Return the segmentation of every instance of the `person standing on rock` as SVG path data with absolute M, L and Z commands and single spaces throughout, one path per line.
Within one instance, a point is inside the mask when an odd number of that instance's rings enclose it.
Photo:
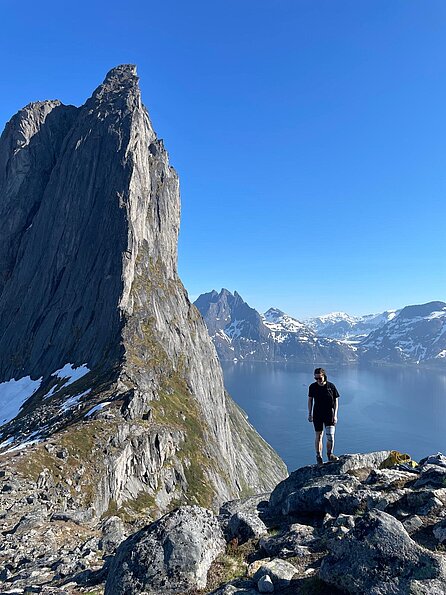
M 329 463 L 330 462 L 339 460 L 334 454 L 334 444 L 335 428 L 337 421 L 339 394 L 334 384 L 328 381 L 326 371 L 322 368 L 315 368 L 314 375 L 315 382 L 309 386 L 308 401 L 308 421 L 313 422 L 316 434 L 315 441 L 316 455 L 317 465 L 323 465 L 322 453 L 324 426 L 325 426 L 327 437 L 327 455 Z

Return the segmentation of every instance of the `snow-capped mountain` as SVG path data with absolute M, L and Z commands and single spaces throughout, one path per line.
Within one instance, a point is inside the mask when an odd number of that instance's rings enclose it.
M 435 301 L 420 305 L 407 306 L 383 326 L 372 332 L 360 345 L 363 358 L 368 361 L 397 362 L 405 362 L 414 363 L 429 362 L 446 363 L 446 302 Z
M 382 313 L 376 314 L 372 314 L 356 317 L 343 312 L 333 312 L 329 314 L 305 320 L 304 323 L 309 327 L 317 334 L 321 336 L 358 343 L 376 329 L 384 325 L 398 315 L 399 310 L 389 310 Z
M 263 314 L 250 307 L 237 292 L 231 293 L 223 288 L 220 293 L 214 291 L 200 296 L 195 303 L 202 315 L 221 360 L 283 361 L 332 363 L 373 362 L 404 363 L 421 363 L 428 362 L 446 366 L 446 303 L 438 301 L 420 305 L 407 306 L 400 310 L 389 310 L 382 313 L 355 317 L 343 312 L 336 312 L 301 322 L 276 308 L 271 308 Z
M 302 333 L 309 336 L 314 334 L 308 326 L 294 318 L 288 315 L 276 308 L 271 308 L 261 316 L 265 325 L 274 332 L 281 332 Z
M 205 321 L 209 332 L 221 360 L 282 361 L 340 363 L 357 361 L 357 348 L 329 338 L 319 338 L 308 326 L 277 309 L 272 308 L 262 315 L 248 305 L 237 292 L 231 293 L 223 288 L 219 294 L 215 291 L 201 295 L 195 302 Z

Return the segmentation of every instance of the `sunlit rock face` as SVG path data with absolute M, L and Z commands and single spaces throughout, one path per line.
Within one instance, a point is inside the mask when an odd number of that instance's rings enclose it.
M 156 136 L 141 98 L 135 66 L 124 65 L 114 68 L 83 106 L 78 108 L 51 101 L 30 104 L 10 120 L 0 140 L 0 402 L 10 398 L 13 381 L 26 384 L 28 393 L 16 391 L 10 417 L 1 421 L 3 448 L 11 449 L 21 443 L 35 442 L 24 451 L 37 472 L 54 454 L 51 449 L 43 456 L 44 445 L 63 446 L 68 454 L 56 464 L 83 467 L 81 489 L 72 495 L 77 506 L 89 505 L 97 515 L 138 502 L 129 513 L 164 511 L 181 500 L 210 506 L 239 495 L 268 489 L 287 474 L 284 464 L 248 423 L 246 417 L 225 393 L 220 365 L 200 314 L 190 302 L 177 273 L 177 245 L 180 216 L 179 183 L 162 141 Z M 71 491 L 62 472 L 61 489 Z

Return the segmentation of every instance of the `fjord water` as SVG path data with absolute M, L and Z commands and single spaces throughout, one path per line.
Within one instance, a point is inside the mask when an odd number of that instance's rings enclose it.
M 364 367 L 354 366 L 344 366 L 335 368 L 326 367 L 329 380 L 335 383 L 341 396 L 340 400 L 335 450 L 337 454 L 386 450 L 396 450 L 408 453 L 415 460 L 439 451 L 446 452 L 446 371 L 432 370 L 409 366 Z M 313 380 L 313 365 L 233 362 L 222 362 L 226 389 L 247 414 L 250 422 L 283 459 L 291 471 L 301 466 L 314 463 L 314 426 L 308 422 L 307 404 L 308 386 Z

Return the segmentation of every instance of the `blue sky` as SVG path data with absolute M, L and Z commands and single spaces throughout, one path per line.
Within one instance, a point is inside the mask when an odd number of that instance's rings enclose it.
M 137 63 L 144 100 L 158 135 L 163 138 L 182 185 L 182 216 L 179 256 L 180 275 L 192 299 L 214 288 L 236 290 L 260 312 L 274 305 L 299 318 L 341 309 L 356 315 L 446 298 L 445 252 L 446 174 L 446 3 L 442 0 L 274 0 L 153 1 L 49 3 L 24 2 L 2 2 L 0 105 L 1 127 L 19 109 L 32 100 L 56 98 L 79 106 L 115 64 Z

